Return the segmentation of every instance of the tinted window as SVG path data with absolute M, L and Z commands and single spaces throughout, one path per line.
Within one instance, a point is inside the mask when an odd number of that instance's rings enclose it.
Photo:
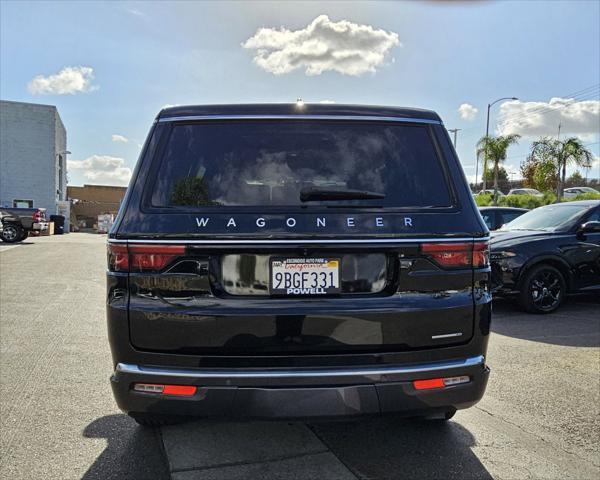
M 239 122 L 223 122 L 173 125 L 152 191 L 152 204 L 156 206 L 246 206 L 349 205 L 394 207 L 417 206 L 449 206 L 451 202 L 444 174 L 430 135 L 428 127 L 385 123 L 281 121 Z M 300 191 L 307 188 L 369 191 L 386 195 L 383 199 L 322 200 L 300 201 Z
M 516 218 L 522 215 L 524 212 L 504 212 L 506 213 L 502 213 L 502 224 L 506 224 L 510 222 Z
M 495 213 L 493 212 L 488 211 L 485 211 L 481 212 L 482 217 L 488 228 L 488 229 L 492 230 L 495 229 Z
M 597 208 L 594 212 L 593 211 L 586 220 L 587 221 L 600 221 L 600 209 Z

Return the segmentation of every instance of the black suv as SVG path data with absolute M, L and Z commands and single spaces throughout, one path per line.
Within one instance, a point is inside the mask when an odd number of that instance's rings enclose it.
M 491 315 L 489 284 L 488 231 L 474 203 L 458 159 L 438 114 L 425 110 L 363 106 L 282 104 L 173 107 L 160 112 L 149 134 L 115 224 L 109 234 L 107 307 L 108 329 L 115 370 L 111 380 L 118 406 L 142 424 L 157 424 L 188 416 L 254 418 L 324 418 L 399 412 L 406 415 L 448 420 L 456 410 L 474 405 L 484 394 L 489 371 L 485 362 Z

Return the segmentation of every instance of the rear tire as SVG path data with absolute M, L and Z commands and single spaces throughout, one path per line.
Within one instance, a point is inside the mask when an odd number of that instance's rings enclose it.
M 553 266 L 546 264 L 542 264 L 534 267 L 526 273 L 521 284 L 519 298 L 519 302 L 522 308 L 529 313 L 540 314 L 545 314 L 553 312 L 558 309 L 564 300 L 567 291 L 565 279 L 561 272 Z
M 23 239 L 24 229 L 20 226 L 13 223 L 5 223 L 0 237 L 4 242 L 9 243 L 15 243 L 19 242 Z
M 131 412 L 127 414 L 136 421 L 139 425 L 146 427 L 155 428 L 168 425 L 172 425 L 182 423 L 186 421 L 187 417 L 175 415 L 170 415 L 147 413 L 135 412 Z

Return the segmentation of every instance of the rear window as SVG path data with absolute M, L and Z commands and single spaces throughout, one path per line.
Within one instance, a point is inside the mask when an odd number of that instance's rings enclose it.
M 162 156 L 152 189 L 151 202 L 155 207 L 306 206 L 310 205 L 373 207 L 446 207 L 451 205 L 448 186 L 428 126 L 370 122 L 294 121 L 227 121 L 222 122 L 173 125 Z M 301 194 L 308 189 L 320 191 L 355 191 L 375 193 L 377 198 L 323 198 L 317 194 L 301 201 Z

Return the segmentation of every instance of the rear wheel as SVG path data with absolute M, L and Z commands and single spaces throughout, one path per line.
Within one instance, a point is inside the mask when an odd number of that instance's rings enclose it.
M 22 240 L 24 231 L 22 227 L 13 223 L 7 223 L 3 225 L 3 229 L 1 234 L 1 238 L 3 242 L 10 243 L 14 243 L 18 242 Z
M 541 314 L 550 313 L 559 308 L 566 295 L 566 283 L 561 271 L 550 265 L 543 264 L 532 268 L 525 276 L 522 283 L 519 298 L 519 302 L 523 309 L 531 313 Z
M 187 417 L 176 415 L 169 415 L 148 413 L 134 412 L 129 412 L 128 415 L 136 421 L 139 425 L 152 428 L 169 425 L 172 425 L 185 422 L 187 419 Z

